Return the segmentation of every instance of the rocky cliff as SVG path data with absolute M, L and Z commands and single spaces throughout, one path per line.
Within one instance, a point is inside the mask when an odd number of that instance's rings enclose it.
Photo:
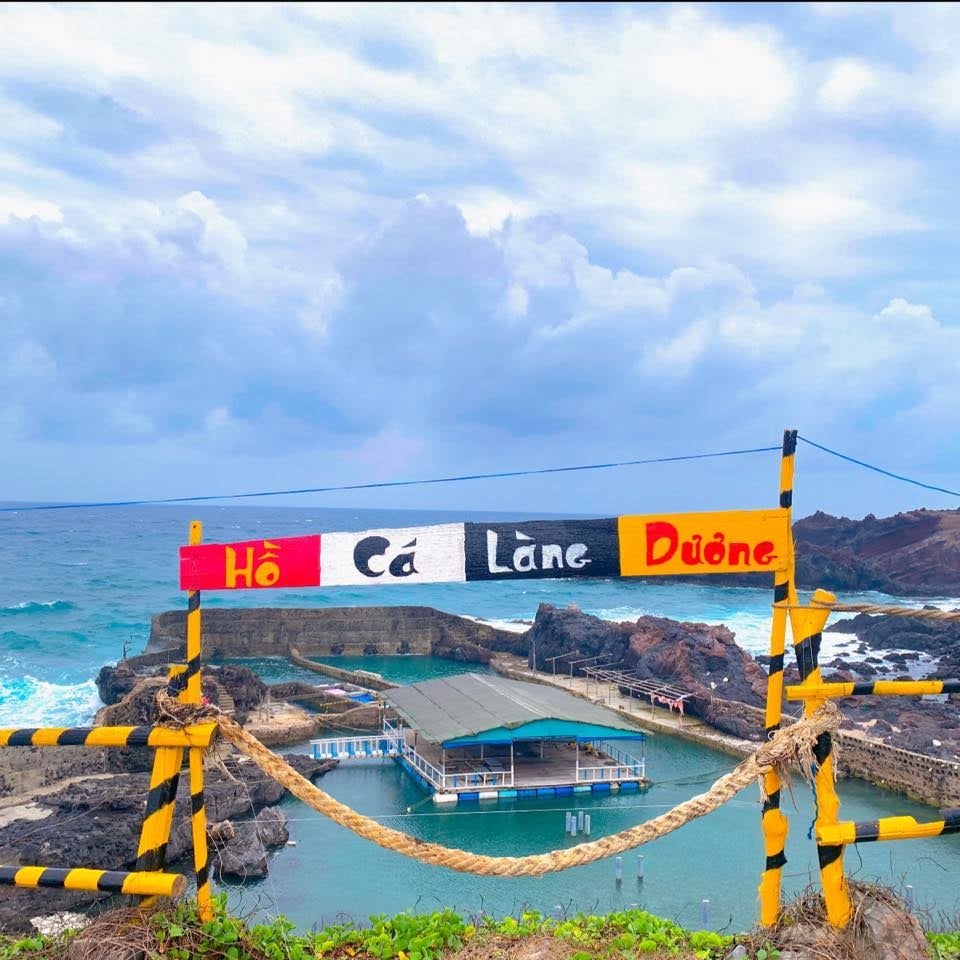
M 871 514 L 858 521 L 818 512 L 797 522 L 794 527 L 797 556 L 797 579 L 801 587 L 849 590 L 878 590 L 899 595 L 960 595 L 960 511 L 933 511 L 922 509 L 880 519 Z
M 761 734 L 752 722 L 745 722 L 715 701 L 720 698 L 759 706 L 763 704 L 766 686 L 766 672 L 750 655 L 736 644 L 732 631 L 721 625 L 675 621 L 646 615 L 633 622 L 611 623 L 572 608 L 561 609 L 541 603 L 533 626 L 526 636 L 540 670 L 551 670 L 550 658 L 575 652 L 575 658 L 599 657 L 603 662 L 618 663 L 640 680 L 650 680 L 680 688 L 690 695 L 685 708 L 719 729 L 745 738 L 756 739 Z

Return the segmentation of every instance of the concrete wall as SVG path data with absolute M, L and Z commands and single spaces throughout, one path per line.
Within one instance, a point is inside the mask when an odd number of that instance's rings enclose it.
M 926 756 L 863 737 L 850 732 L 840 731 L 836 743 L 836 766 L 839 777 L 858 778 L 935 807 L 951 807 L 960 805 L 960 764 Z M 753 720 L 758 731 L 763 729 L 764 713 L 761 709 L 730 701 L 723 701 L 716 704 L 731 714 Z
M 320 608 L 261 608 L 203 609 L 204 658 L 285 655 L 291 644 L 308 656 L 383 654 L 426 654 L 461 644 L 473 644 L 492 649 L 507 649 L 519 639 L 515 634 L 426 607 L 400 606 L 394 607 Z M 172 611 L 153 615 L 146 655 L 153 655 L 170 648 L 182 649 L 184 641 L 185 611 Z

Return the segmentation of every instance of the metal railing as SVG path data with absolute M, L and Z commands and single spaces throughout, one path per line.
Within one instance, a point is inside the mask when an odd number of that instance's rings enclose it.
M 372 735 L 368 736 L 352 736 L 312 740 L 311 745 L 314 759 L 371 759 L 400 756 L 400 752 L 394 739 L 381 735 Z
M 645 759 L 636 757 L 609 741 L 600 741 L 593 745 L 595 749 L 614 761 L 614 764 L 608 764 L 586 766 L 582 764 L 578 767 L 577 779 L 581 782 L 591 782 L 631 780 L 645 779 Z

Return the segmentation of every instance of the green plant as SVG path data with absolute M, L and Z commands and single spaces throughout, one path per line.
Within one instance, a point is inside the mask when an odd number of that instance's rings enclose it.
M 939 933 L 926 933 L 927 939 L 931 947 L 932 956 L 937 960 L 955 960 L 960 957 L 960 931 Z

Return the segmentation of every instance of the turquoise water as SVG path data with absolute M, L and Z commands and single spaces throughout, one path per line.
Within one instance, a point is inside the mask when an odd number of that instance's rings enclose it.
M 469 671 L 483 673 L 490 672 L 489 667 L 478 664 L 467 664 L 434 657 L 402 656 L 365 656 L 359 657 L 333 656 L 323 658 L 324 663 L 347 670 L 364 670 L 379 673 L 399 684 L 406 684 L 423 680 L 454 675 Z M 247 666 L 267 683 L 298 681 L 315 684 L 335 681 L 310 670 L 297 666 L 284 658 L 264 657 L 252 658 L 216 659 L 210 662 L 217 664 L 228 662 Z
M 100 703 L 92 679 L 101 665 L 144 648 L 153 612 L 186 607 L 177 587 L 177 547 L 185 541 L 189 519 L 203 519 L 208 542 L 503 516 L 384 511 L 312 510 L 301 508 L 145 508 L 0 514 L 4 551 L 0 566 L 0 727 L 88 722 Z M 454 906 L 467 911 L 511 912 L 527 905 L 543 909 L 601 909 L 635 903 L 687 923 L 696 923 L 701 899 L 711 899 L 713 926 L 741 928 L 755 919 L 755 891 L 762 859 L 757 793 L 751 789 L 716 813 L 645 849 L 646 880 L 636 884 L 634 855 L 625 856 L 623 884 L 617 889 L 609 861 L 534 880 L 482 879 L 426 867 L 370 845 L 290 800 L 287 808 L 296 845 L 276 854 L 271 877 L 230 893 L 242 911 L 287 912 L 303 929 L 345 913 L 360 918 L 374 912 Z M 539 603 L 570 604 L 608 619 L 631 619 L 645 613 L 728 624 L 746 649 L 763 653 L 768 643 L 770 591 L 596 579 L 592 580 L 486 583 L 204 594 L 204 606 L 420 604 L 494 621 L 532 620 Z M 470 810 L 437 810 L 395 764 L 341 767 L 323 780 L 322 787 L 352 806 L 421 837 L 482 852 L 520 854 L 571 843 L 562 833 L 563 814 L 572 804 L 562 801 L 516 801 Z M 734 763 L 729 757 L 662 736 L 647 741 L 648 773 L 656 783 L 645 793 L 587 799 L 581 806 L 592 814 L 595 837 L 641 821 L 700 791 Z M 850 848 L 846 860 L 853 876 L 914 884 L 920 904 L 939 911 L 957 910 L 960 837 Z M 858 819 L 911 811 L 928 820 L 933 812 L 863 784 L 843 783 L 843 816 Z M 799 813 L 792 814 L 787 883 L 795 889 L 815 876 L 814 848 L 804 835 L 812 817 L 808 790 L 796 786 Z M 339 664 L 374 670 L 401 682 L 465 669 L 463 665 L 426 658 L 364 658 L 336 658 Z M 256 667 L 269 682 L 317 677 L 279 660 L 260 660 Z
M 522 909 L 606 911 L 636 904 L 689 926 L 699 926 L 701 900 L 711 900 L 711 927 L 738 930 L 748 928 L 757 917 L 756 889 L 763 860 L 758 790 L 749 788 L 719 810 L 642 849 L 645 879 L 637 883 L 637 851 L 623 855 L 623 883 L 616 885 L 612 859 L 535 879 L 481 878 L 420 864 L 360 839 L 293 800 L 284 802 L 295 846 L 273 856 L 271 877 L 239 887 L 227 887 L 234 909 L 266 916 L 283 911 L 304 930 L 346 915 L 361 921 L 372 913 L 454 907 L 467 913 L 513 914 Z M 562 832 L 567 809 L 591 813 L 593 838 L 611 834 L 660 814 L 701 791 L 736 764 L 733 758 L 692 743 L 660 735 L 650 735 L 646 743 L 647 771 L 653 783 L 646 791 L 605 796 L 496 802 L 439 809 L 393 760 L 344 763 L 318 782 L 323 789 L 350 806 L 389 825 L 426 840 L 492 855 L 519 855 L 544 852 L 576 843 Z M 849 877 L 880 881 L 897 888 L 911 883 L 919 907 L 934 913 L 960 911 L 960 894 L 954 879 L 960 875 L 960 835 L 931 840 L 849 847 L 845 860 Z M 806 835 L 813 818 L 812 791 L 798 780 L 784 807 L 791 823 L 784 891 L 789 895 L 817 879 L 815 847 Z M 932 820 L 933 810 L 858 781 L 845 781 L 839 785 L 843 819 L 861 820 L 897 814 Z M 361 664 L 393 680 L 409 682 L 447 674 L 456 664 L 430 657 L 334 658 L 338 665 Z

